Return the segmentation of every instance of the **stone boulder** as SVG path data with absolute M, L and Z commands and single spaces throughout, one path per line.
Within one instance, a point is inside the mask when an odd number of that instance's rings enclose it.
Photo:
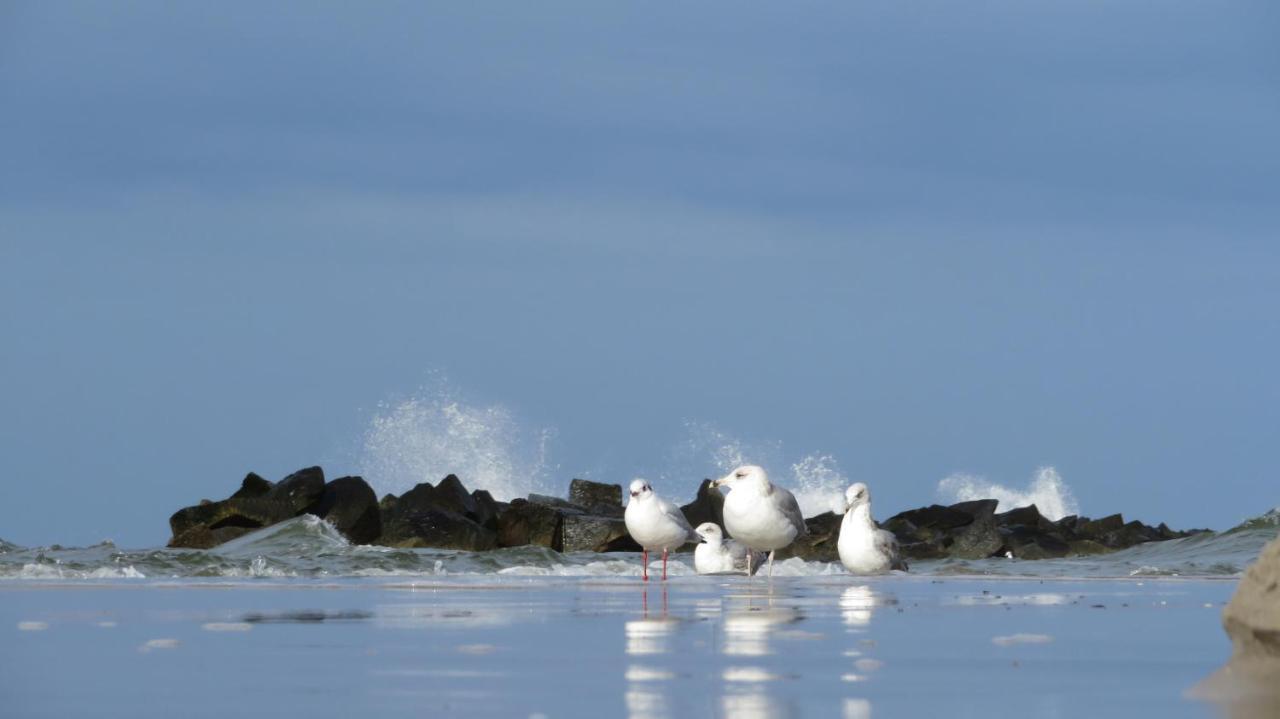
M 479 551 L 493 549 L 498 546 L 496 534 L 463 515 L 453 512 L 432 507 L 407 509 L 399 507 L 391 517 L 386 518 L 380 543 L 387 546 L 410 548 L 434 548 Z
M 351 476 L 336 479 L 327 483 L 321 497 L 310 509 L 311 513 L 328 521 L 350 541 L 357 544 L 372 544 L 382 535 L 382 518 L 375 492 L 361 477 Z
M 265 496 L 270 499 L 287 503 L 292 507 L 295 515 L 307 512 L 311 506 L 319 500 L 324 491 L 325 483 L 323 470 L 316 466 L 300 470 L 288 476 L 273 486 Z
M 475 505 L 474 521 L 492 531 L 497 531 L 497 517 L 501 510 L 501 506 L 487 490 L 475 490 L 471 495 Z
M 569 488 L 568 501 L 572 504 L 582 507 L 590 514 L 615 517 L 621 517 L 624 510 L 622 500 L 623 492 L 621 486 L 616 484 L 608 484 L 579 479 L 572 479 Z
M 839 535 L 844 515 L 830 512 L 805 519 L 807 535 L 799 538 L 787 547 L 777 553 L 777 559 L 796 557 L 809 561 L 834 562 L 839 561 L 838 546 Z
M 682 511 L 690 525 L 695 528 L 704 523 L 709 522 L 719 525 L 723 530 L 723 513 L 724 495 L 717 489 L 711 487 L 712 480 L 704 479 L 698 488 L 695 498 L 692 502 L 681 507 Z
M 233 498 L 255 498 L 264 497 L 268 495 L 274 487 L 273 483 L 250 471 L 246 476 L 242 482 L 240 489 L 230 496 Z
M 563 549 L 562 525 L 563 515 L 557 508 L 522 499 L 515 499 L 496 517 L 498 544 L 504 547 L 535 545 L 559 551 Z
M 179 510 L 171 516 L 169 521 L 172 534 L 168 547 L 208 548 L 242 535 L 250 531 L 272 525 L 295 516 L 292 505 L 287 502 L 265 498 L 231 498 L 217 502 L 206 502 Z M 218 532 L 224 529 L 235 529 L 244 531 Z
M 641 547 L 631 538 L 623 520 L 619 518 L 591 515 L 572 514 L 563 516 L 561 529 L 562 545 L 559 551 L 567 552 L 582 551 L 604 552 L 621 551 L 641 551 Z

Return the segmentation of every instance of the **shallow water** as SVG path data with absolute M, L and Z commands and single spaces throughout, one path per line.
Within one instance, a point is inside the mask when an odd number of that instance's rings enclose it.
M 861 580 L 842 575 L 760 578 L 682 576 L 645 585 L 633 577 L 480 576 L 417 578 L 24 581 L 0 583 L 0 692 L 7 717 L 296 715 L 347 716 L 360 712 L 381 716 L 876 717 L 945 715 L 950 717 L 1211 716 L 1209 708 L 1182 698 L 1182 691 L 1225 661 L 1230 649 L 1218 623 L 1221 607 L 1234 589 L 1234 581 L 1171 579 L 1078 580 L 900 576 Z
M 84 548 L 0 546 L 0 580 L 127 579 L 406 577 L 471 575 L 530 576 L 639 576 L 641 560 L 637 554 L 559 553 L 539 547 L 522 547 L 479 553 L 425 549 L 411 550 L 349 544 L 331 525 L 307 515 L 258 531 L 211 550 L 121 549 L 108 542 Z M 1197 534 L 1188 538 L 1144 544 L 1115 553 L 1090 557 L 1032 561 L 1001 559 L 913 562 L 912 573 L 938 576 L 979 575 L 1067 578 L 1115 578 L 1136 576 L 1237 577 L 1276 534 L 1276 525 L 1267 514 L 1229 532 Z M 791 560 L 779 562 L 774 573 L 781 576 L 845 575 L 840 564 Z M 693 574 L 691 553 L 674 555 L 670 572 L 679 576 Z

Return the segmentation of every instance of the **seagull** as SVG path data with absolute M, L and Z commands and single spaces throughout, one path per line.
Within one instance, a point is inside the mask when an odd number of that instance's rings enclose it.
M 701 541 L 695 549 L 694 556 L 695 570 L 700 574 L 727 574 L 748 572 L 748 555 L 752 555 L 751 562 L 757 571 L 764 557 L 762 553 L 754 552 L 741 543 L 731 539 L 725 539 L 721 527 L 714 523 L 708 522 L 700 525 L 695 530 Z
M 846 508 L 837 545 L 841 563 L 853 574 L 869 574 L 880 573 L 893 569 L 907 570 L 907 566 L 900 554 L 897 539 L 891 532 L 878 528 L 872 517 L 869 489 L 862 483 L 855 483 L 845 491 Z
M 642 479 L 635 479 L 630 486 L 630 500 L 625 508 L 624 518 L 628 533 L 643 549 L 643 567 L 642 574 L 644 581 L 648 581 L 648 551 L 661 549 L 663 554 L 663 581 L 667 579 L 667 560 L 669 550 L 677 549 L 691 541 L 698 541 L 698 537 L 678 507 L 656 495 L 648 482 Z
M 751 549 L 769 553 L 769 576 L 772 577 L 772 565 L 776 550 L 788 546 L 797 538 L 807 535 L 807 529 L 796 499 L 787 489 L 771 484 L 763 468 L 748 465 L 740 467 L 724 477 L 713 482 L 712 487 L 728 487 L 730 491 L 724 500 L 723 513 L 725 528 L 731 535 Z M 750 576 L 751 557 L 749 553 L 748 558 L 748 575 Z

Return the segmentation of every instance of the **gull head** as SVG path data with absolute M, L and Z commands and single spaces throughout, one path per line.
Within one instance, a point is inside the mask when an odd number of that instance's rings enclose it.
M 731 489 L 742 484 L 753 483 L 767 484 L 767 475 L 761 467 L 752 465 L 744 465 L 712 483 L 712 487 L 727 487 Z
M 645 480 L 641 479 L 634 479 L 630 485 L 629 491 L 632 499 L 639 499 L 652 496 L 653 492 L 651 485 Z
M 720 527 L 716 523 L 708 522 L 698 526 L 695 531 L 699 537 L 701 542 L 713 545 L 719 545 L 723 538 L 723 533 Z
M 859 506 L 870 503 L 870 497 L 869 490 L 866 484 L 860 482 L 852 485 L 845 491 L 845 511 L 847 512 Z

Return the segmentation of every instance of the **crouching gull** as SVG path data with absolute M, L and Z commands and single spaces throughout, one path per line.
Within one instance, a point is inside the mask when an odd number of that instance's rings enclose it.
M 907 566 L 901 557 L 897 540 L 891 532 L 878 528 L 872 517 L 869 489 L 862 483 L 855 483 L 846 490 L 846 507 L 837 546 L 841 562 L 853 574 L 871 574 L 880 573 L 893 569 L 907 570 Z
M 699 539 L 678 507 L 656 495 L 648 482 L 637 478 L 630 484 L 630 500 L 625 508 L 624 518 L 628 533 L 643 549 L 643 567 L 642 574 L 644 581 L 648 581 L 648 551 L 661 549 L 663 557 L 663 581 L 667 579 L 667 560 L 669 551 L 680 548 L 686 543 Z
M 714 523 L 708 522 L 700 525 L 695 530 L 701 541 L 697 546 L 694 553 L 695 571 L 700 574 L 744 574 L 750 572 L 749 563 L 756 571 L 764 557 L 762 553 L 754 552 L 743 544 L 733 539 L 725 539 L 721 527 Z
M 791 492 L 770 482 L 764 470 L 757 466 L 742 466 L 712 484 L 713 487 L 728 487 L 730 491 L 724 500 L 723 515 L 725 528 L 733 537 L 753 550 L 768 552 L 769 576 L 772 577 L 772 565 L 776 551 L 789 545 L 797 538 L 807 535 L 806 526 L 798 504 Z M 752 564 L 749 554 L 748 565 Z

